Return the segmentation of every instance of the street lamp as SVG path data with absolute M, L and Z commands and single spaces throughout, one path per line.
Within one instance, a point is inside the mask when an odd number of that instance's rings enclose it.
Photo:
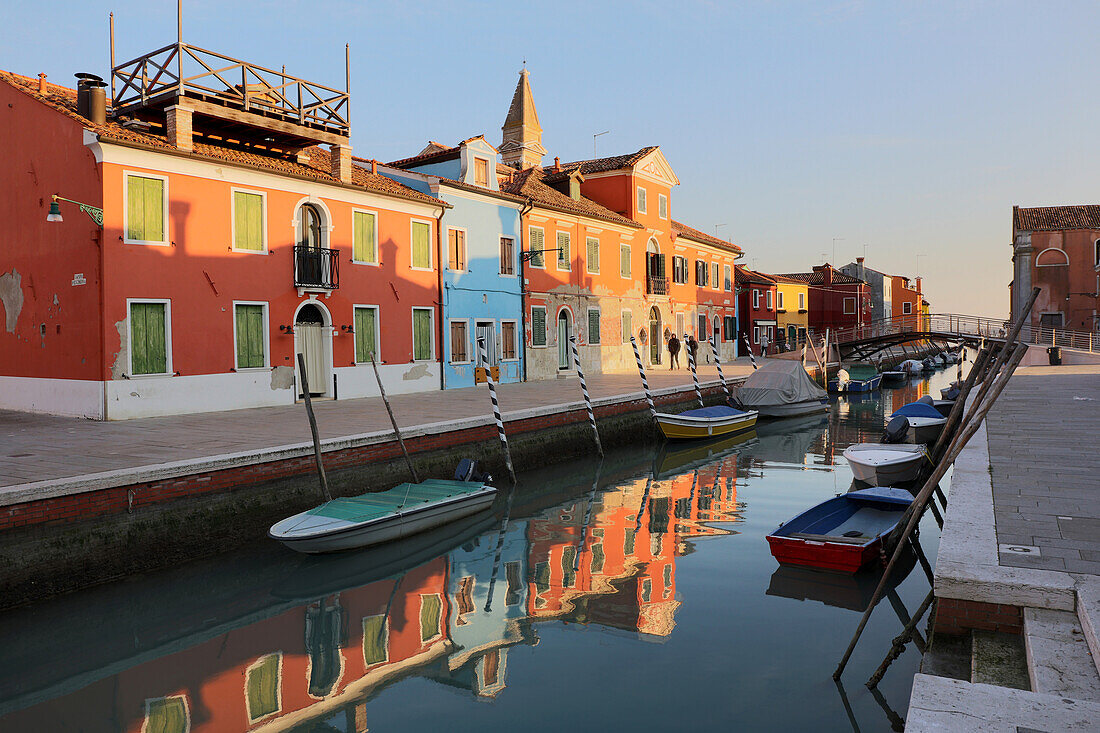
M 64 201 L 78 205 L 80 211 L 87 214 L 101 229 L 103 225 L 103 209 L 86 204 L 54 194 L 52 197 L 50 208 L 47 218 L 47 222 L 64 222 L 63 217 L 60 210 L 59 201 Z

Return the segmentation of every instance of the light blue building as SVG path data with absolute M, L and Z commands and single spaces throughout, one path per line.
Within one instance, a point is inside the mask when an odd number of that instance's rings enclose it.
M 480 366 L 493 367 L 498 382 L 516 382 L 524 379 L 524 363 L 520 252 L 520 221 L 524 198 L 501 192 L 498 180 L 498 151 L 479 135 L 451 147 L 432 142 L 416 156 L 377 167 L 378 172 L 416 190 L 440 198 L 452 206 L 442 217 L 436 249 L 441 265 L 442 322 L 438 336 L 443 342 L 443 389 L 475 386 L 475 369 Z M 487 365 L 482 363 L 477 344 L 484 337 L 487 348 Z

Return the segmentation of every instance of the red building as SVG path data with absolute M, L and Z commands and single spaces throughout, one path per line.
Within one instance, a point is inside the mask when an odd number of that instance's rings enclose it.
M 754 354 L 776 353 L 777 295 L 777 282 L 769 276 L 738 265 L 736 269 L 736 282 L 739 304 L 739 340 L 742 346 L 748 342 Z
M 872 312 L 871 294 L 864 281 L 835 269 L 828 263 L 814 267 L 811 273 L 791 273 L 784 276 L 807 283 L 809 287 L 809 324 L 811 332 L 823 334 L 826 329 L 834 332 L 840 329 L 855 329 L 869 326 Z

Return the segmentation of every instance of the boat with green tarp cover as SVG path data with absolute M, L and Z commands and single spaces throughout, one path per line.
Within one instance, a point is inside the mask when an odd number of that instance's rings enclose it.
M 352 497 L 334 499 L 278 522 L 269 529 L 269 536 L 294 550 L 305 553 L 324 553 L 368 546 L 398 539 L 445 524 L 488 508 L 496 497 L 497 489 L 482 479 L 471 475 L 469 480 L 430 479 L 416 483 L 403 483 L 385 491 Z
M 833 392 L 870 392 L 878 389 L 883 378 L 874 365 L 862 363 L 851 363 L 838 370 L 837 375 L 828 381 L 828 391 Z

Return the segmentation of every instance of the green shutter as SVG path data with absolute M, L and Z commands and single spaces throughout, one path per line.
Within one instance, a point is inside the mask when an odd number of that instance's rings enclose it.
M 544 252 L 540 251 L 545 248 L 545 244 L 544 231 L 540 229 L 530 229 L 530 239 L 529 250 L 532 254 L 530 260 L 531 266 L 541 268 L 545 266 L 544 259 Z
M 629 343 L 632 332 L 632 317 L 630 312 L 624 312 L 622 315 L 622 337 L 623 343 Z
M 430 227 L 427 223 L 421 222 L 413 222 L 412 227 L 412 266 L 419 268 L 431 268 L 430 236 Z
M 571 267 L 570 234 L 558 232 L 557 236 L 558 258 L 558 265 L 559 269 L 568 269 Z
M 588 324 L 589 336 L 588 340 L 589 344 L 600 344 L 600 310 L 588 310 Z
M 432 358 L 431 339 L 431 311 L 426 309 L 414 309 L 413 314 L 414 340 L 414 360 L 428 360 Z
M 264 366 L 263 305 L 236 305 L 236 314 L 237 342 L 236 347 L 238 368 L 259 368 Z
M 631 274 L 630 249 L 627 245 L 620 246 L 620 273 L 622 277 L 629 278 Z
M 376 308 L 355 308 L 354 317 L 355 341 L 356 363 L 370 362 L 377 342 L 376 335 Z
M 127 192 L 127 230 L 126 239 L 140 241 L 144 240 L 144 187 L 143 181 L 147 179 L 129 175 L 126 180 Z
M 130 330 L 131 366 L 133 374 L 165 374 L 167 370 L 165 305 L 161 303 L 132 303 L 130 310 Z
M 145 724 L 142 729 L 146 733 L 185 733 L 188 729 L 186 704 L 183 696 L 169 697 L 149 700 L 146 705 L 146 711 Z
M 421 596 L 420 626 L 421 630 L 421 640 L 426 641 L 436 636 L 440 633 L 441 599 L 438 594 Z
M 546 346 L 546 312 L 544 308 L 532 307 L 532 346 Z
M 144 241 L 159 242 L 164 240 L 163 203 L 163 180 L 147 178 L 144 181 L 144 206 L 145 232 Z
M 587 269 L 589 273 L 600 273 L 599 258 L 599 240 L 596 238 L 587 238 Z
M 388 632 L 385 615 L 376 615 L 363 618 L 362 622 L 363 630 L 363 643 L 364 661 L 367 667 L 386 661 L 388 657 L 387 649 L 388 641 Z
M 278 689 L 280 666 L 280 659 L 278 655 L 270 654 L 248 670 L 247 675 L 246 687 L 249 718 L 253 721 L 279 711 Z
M 126 176 L 127 196 L 127 239 L 137 241 L 164 242 L 163 199 L 164 182 L 159 179 L 136 176 Z
M 354 215 L 354 226 L 353 259 L 360 262 L 377 263 L 375 243 L 375 215 L 370 213 L 356 211 Z
M 235 191 L 234 196 L 234 220 L 235 238 L 234 245 L 235 249 L 262 251 L 264 246 L 263 239 L 263 201 L 261 195 L 247 192 Z

